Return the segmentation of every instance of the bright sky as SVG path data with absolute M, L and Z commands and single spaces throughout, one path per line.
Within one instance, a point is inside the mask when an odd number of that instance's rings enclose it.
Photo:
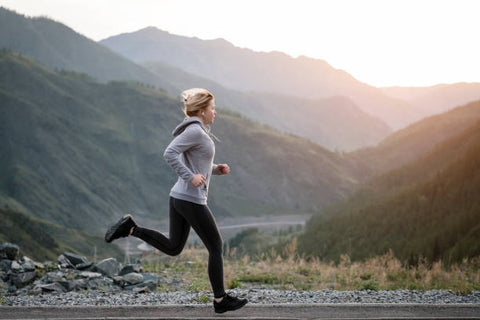
M 470 82 L 480 82 L 480 0 L 255 0 L 0 0 L 0 5 L 28 16 L 43 15 L 65 24 L 82 34 L 94 40 L 100 40 L 113 35 L 135 31 L 148 26 L 154 26 L 174 34 L 208 39 L 223 38 L 239 47 L 245 47 L 258 51 L 282 51 L 294 57 L 301 55 L 322 59 L 336 68 L 345 70 L 359 80 L 375 86 L 426 86 L 441 83 Z

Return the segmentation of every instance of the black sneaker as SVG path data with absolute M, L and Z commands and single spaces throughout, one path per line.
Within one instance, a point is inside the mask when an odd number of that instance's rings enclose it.
M 112 242 L 112 241 L 121 237 L 125 237 L 129 236 L 130 231 L 132 227 L 136 227 L 136 225 L 134 221 L 133 222 L 133 218 L 130 214 L 126 214 L 128 215 L 123 216 L 120 220 L 107 231 L 105 235 L 105 241 L 108 243 Z
M 223 301 L 219 302 L 214 301 L 214 308 L 216 313 L 223 313 L 229 311 L 233 311 L 239 309 L 245 305 L 247 304 L 248 300 L 246 299 L 240 299 L 236 297 L 233 297 L 227 294 L 226 293 L 222 300 Z

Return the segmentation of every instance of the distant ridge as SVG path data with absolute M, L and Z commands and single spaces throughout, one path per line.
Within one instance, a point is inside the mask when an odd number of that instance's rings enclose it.
M 469 102 L 480 100 L 480 83 L 469 83 L 461 82 L 463 83 L 443 84 L 427 87 L 394 87 L 382 88 L 382 91 L 386 94 L 396 98 L 402 99 L 409 102 L 420 109 L 425 111 L 425 116 L 444 112 Z
M 480 118 L 480 101 L 475 101 L 440 114 L 428 117 L 392 134 L 376 146 L 362 149 L 350 154 L 353 158 L 357 159 L 364 164 L 366 168 L 370 168 L 369 177 L 400 167 L 424 155 L 429 152 L 431 148 L 442 141 L 462 132 L 465 128 L 474 125 Z
M 156 62 L 166 63 L 191 73 L 208 78 L 229 88 L 246 92 L 252 91 L 291 95 L 306 98 L 316 99 L 334 96 L 347 96 L 364 111 L 384 121 L 391 127 L 395 129 L 402 127 L 420 118 L 420 114 L 406 102 L 384 95 L 381 90 L 360 82 L 344 71 L 336 69 L 323 60 L 309 58 L 303 56 L 295 59 L 283 53 L 275 52 L 255 52 L 249 49 L 236 47 L 224 40 L 203 40 L 174 35 L 153 27 L 148 27 L 135 32 L 118 35 L 99 41 L 104 45 L 116 52 L 140 64 Z
M 60 23 L 44 18 L 28 18 L 0 7 L 0 46 L 26 55 L 51 68 L 63 70 L 71 70 L 87 74 L 101 81 L 122 80 L 148 84 L 164 90 L 173 96 L 179 96 L 180 92 L 188 87 L 207 87 L 217 96 L 217 106 L 234 110 L 256 121 L 268 124 L 279 130 L 305 137 L 332 150 L 349 151 L 377 143 L 390 132 L 390 128 L 379 119 L 366 114 L 353 103 L 348 104 L 349 113 L 344 112 L 346 105 L 338 100 L 329 98 L 327 107 L 327 100 L 309 103 L 309 106 L 304 105 L 305 98 L 288 99 L 288 105 L 283 101 L 274 104 L 260 94 L 229 89 L 210 79 L 192 74 L 170 64 L 157 62 L 141 66 L 128 59 L 81 35 Z M 234 47 L 223 39 L 208 41 L 213 48 Z M 319 104 L 316 121 L 312 123 L 313 109 Z M 289 115 L 296 114 L 296 124 L 289 123 Z M 158 30 L 152 28 L 148 29 L 155 35 Z M 287 106 L 289 111 L 278 112 Z M 203 44 L 202 40 L 197 39 L 198 45 Z M 144 51 L 135 47 L 136 52 Z M 277 53 L 281 58 L 286 54 Z M 358 122 L 352 121 L 358 117 Z M 171 35 L 174 39 L 178 37 Z

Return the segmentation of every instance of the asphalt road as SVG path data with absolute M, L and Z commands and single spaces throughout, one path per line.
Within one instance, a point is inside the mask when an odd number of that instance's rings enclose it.
M 433 305 L 423 304 L 295 304 L 255 305 L 251 304 L 239 310 L 218 315 L 214 313 L 212 306 L 198 305 L 170 305 L 148 306 L 128 306 L 106 307 L 102 306 L 66 307 L 18 307 L 0 306 L 0 319 L 480 319 L 480 304 Z

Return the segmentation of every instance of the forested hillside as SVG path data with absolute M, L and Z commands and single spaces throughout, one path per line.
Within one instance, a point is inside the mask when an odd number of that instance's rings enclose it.
M 430 261 L 441 259 L 446 262 L 459 262 L 464 258 L 480 255 L 480 165 L 480 122 L 478 121 L 461 133 L 437 145 L 423 157 L 407 165 L 376 178 L 346 201 L 336 205 L 312 220 L 299 242 L 302 253 L 320 257 L 325 260 L 338 259 L 341 254 L 349 254 L 352 259 L 363 259 L 384 253 L 390 249 L 402 260 L 414 264 L 422 257 Z
M 80 231 L 63 227 L 55 223 L 36 218 L 21 210 L 6 206 L 0 208 L 0 228 L 1 226 L 0 239 L 1 243 L 8 242 L 16 244 L 21 248 L 20 252 L 21 256 L 27 256 L 38 261 L 56 261 L 58 256 L 65 252 L 72 252 L 100 260 L 113 256 L 119 259 L 123 258 L 123 252 L 116 246 L 111 246 L 104 242 L 102 237 L 89 235 Z M 2 202 L 6 199 L 0 195 Z

